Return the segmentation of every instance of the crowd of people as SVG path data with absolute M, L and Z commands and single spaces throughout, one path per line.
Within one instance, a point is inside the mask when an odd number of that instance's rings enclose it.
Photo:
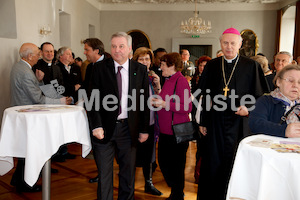
M 25 43 L 21 46 L 19 52 L 21 60 L 13 66 L 11 73 L 11 106 L 38 104 L 64 104 L 83 105 L 87 109 L 93 153 L 98 172 L 97 176 L 89 180 L 91 183 L 98 182 L 97 199 L 113 200 L 113 165 L 115 157 L 119 165 L 119 176 L 118 199 L 134 199 L 135 167 L 142 167 L 145 181 L 145 192 L 158 196 L 163 194 L 154 186 L 152 178 L 158 163 L 166 183 L 172 189 L 168 200 L 183 200 L 184 196 L 186 153 L 190 142 L 176 143 L 171 125 L 193 121 L 197 121 L 202 137 L 197 140 L 197 148 L 195 168 L 195 181 L 198 185 L 197 199 L 225 199 L 228 184 L 238 144 L 244 138 L 252 134 L 261 133 L 281 137 L 300 137 L 299 119 L 300 91 L 300 65 L 293 64 L 293 56 L 287 51 L 278 52 L 274 57 L 274 61 L 271 65 L 263 54 L 249 57 L 238 54 L 242 44 L 242 38 L 238 30 L 229 27 L 220 36 L 221 50 L 216 53 L 216 59 L 202 54 L 194 63 L 190 60 L 190 52 L 186 49 L 169 53 L 163 48 L 159 48 L 154 51 L 146 47 L 141 47 L 132 52 L 132 37 L 124 32 L 113 33 L 110 42 L 110 53 L 106 53 L 102 41 L 97 38 L 89 38 L 83 41 L 84 47 L 85 61 L 75 55 L 69 47 L 61 47 L 55 52 L 53 44 L 46 42 L 38 48 L 35 44 Z M 41 186 L 37 185 L 30 187 L 24 182 L 24 167 L 25 159 L 19 158 L 17 167 L 10 183 L 20 192 L 34 192 L 41 191 Z M 67 145 L 63 145 L 51 159 L 56 162 L 64 162 L 68 159 L 74 159 L 75 155 L 69 154 Z M 100 92 L 100 109 L 95 104 L 89 109 L 84 102 L 85 97 L 89 99 L 94 97 L 94 89 Z M 50 85 L 58 93 L 54 96 L 40 89 L 39 85 Z M 115 97 L 115 101 L 102 105 L 108 95 Z M 245 95 L 253 97 L 255 101 L 245 101 Z M 200 105 L 202 110 L 196 120 L 197 110 Z M 57 173 L 57 169 L 52 169 L 52 173 Z

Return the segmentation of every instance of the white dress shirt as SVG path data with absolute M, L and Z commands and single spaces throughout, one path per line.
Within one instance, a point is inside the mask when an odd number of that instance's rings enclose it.
M 128 118 L 127 109 L 128 104 L 128 100 L 129 82 L 129 60 L 128 60 L 123 64 L 121 65 L 114 61 L 115 69 L 115 73 L 117 73 L 119 65 L 123 67 L 120 72 L 121 73 L 122 81 L 122 89 L 121 106 L 121 112 L 117 119 L 123 119 Z

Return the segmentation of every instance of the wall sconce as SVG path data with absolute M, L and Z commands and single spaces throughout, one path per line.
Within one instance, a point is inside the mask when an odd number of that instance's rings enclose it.
M 47 26 L 46 25 L 42 26 L 39 30 L 39 34 L 43 36 L 47 36 L 51 34 L 52 32 L 49 25 Z

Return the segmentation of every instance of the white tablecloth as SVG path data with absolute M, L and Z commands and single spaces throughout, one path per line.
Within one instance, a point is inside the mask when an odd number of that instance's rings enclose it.
M 19 106 L 8 108 L 4 111 L 1 130 L 0 141 L 0 175 L 3 175 L 13 168 L 13 157 L 25 158 L 25 173 L 24 178 L 27 184 L 31 186 L 37 181 L 42 168 L 46 161 L 50 159 L 53 154 L 55 154 L 61 145 L 72 142 L 76 142 L 82 144 L 82 156 L 86 157 L 91 149 L 91 144 L 89 132 L 88 122 L 85 110 L 79 106 L 46 105 L 31 105 L 29 106 Z M 20 109 L 33 108 L 41 109 L 41 106 L 46 107 L 44 111 L 19 112 Z
M 279 143 L 281 141 L 300 141 L 296 139 L 275 137 L 264 135 L 257 135 L 248 137 L 241 141 L 237 153 L 233 169 L 231 176 L 227 194 L 227 199 L 232 199 L 239 198 L 249 200 L 300 200 L 300 154 L 294 153 L 280 153 L 270 148 L 256 147 L 252 146 L 246 143 L 257 138 L 267 139 L 271 140 L 275 143 Z

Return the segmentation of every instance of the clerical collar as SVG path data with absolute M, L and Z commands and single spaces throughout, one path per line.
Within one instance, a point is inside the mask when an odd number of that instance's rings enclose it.
M 228 62 L 226 63 L 232 63 L 234 59 L 235 60 L 236 59 L 238 55 L 237 55 L 232 59 L 227 59 L 224 55 L 224 59 Z
M 52 64 L 53 63 L 47 63 L 47 64 L 49 68 Z

